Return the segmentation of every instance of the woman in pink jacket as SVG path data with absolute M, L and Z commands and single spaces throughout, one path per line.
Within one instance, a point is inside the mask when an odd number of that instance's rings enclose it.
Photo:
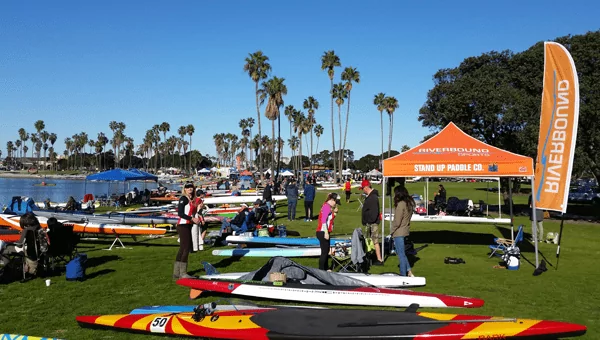
M 328 270 L 328 260 L 330 249 L 330 234 L 333 230 L 334 221 L 337 211 L 336 202 L 339 196 L 335 193 L 330 193 L 321 208 L 318 220 L 318 225 L 316 231 L 316 236 L 319 241 L 321 252 L 319 263 L 319 269 L 324 270 Z

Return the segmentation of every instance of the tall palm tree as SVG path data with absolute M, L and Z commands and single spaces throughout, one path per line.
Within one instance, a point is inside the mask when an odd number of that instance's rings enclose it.
M 38 134 L 43 145 L 47 144 L 50 134 L 46 131 L 43 131 Z M 44 162 L 46 162 L 46 157 L 48 145 L 44 149 Z
M 256 103 L 258 128 L 258 135 L 262 136 L 260 117 L 261 119 L 259 99 L 259 82 L 267 78 L 271 70 L 271 66 L 268 61 L 270 59 L 259 50 L 253 53 L 249 54 L 249 56 L 245 58 L 244 71 L 247 72 L 250 77 L 255 84 Z M 263 168 L 264 167 L 262 153 L 259 153 L 259 168 L 261 179 L 262 181 L 264 179 Z
M 350 110 L 350 97 L 351 91 L 353 87 L 353 83 L 360 83 L 360 75 L 359 71 L 355 68 L 351 67 L 346 67 L 341 75 L 341 79 L 344 81 L 345 89 L 347 92 L 347 99 L 348 97 L 347 106 L 346 119 L 344 131 L 343 144 L 341 147 L 344 150 L 346 150 L 346 146 L 348 125 Z M 342 164 L 340 159 L 340 169 L 342 168 Z
M 178 133 L 182 141 L 183 141 L 185 136 L 187 133 L 187 127 L 185 126 L 180 126 L 178 129 Z M 183 156 L 184 158 L 184 164 L 186 163 L 185 160 L 185 152 Z
M 49 150 L 49 156 L 51 164 L 51 170 L 54 170 L 54 165 L 56 161 L 56 154 L 53 147 L 49 147 L 48 152 Z
M 150 139 L 152 143 L 153 152 L 155 159 L 154 164 L 155 168 L 155 172 L 158 172 L 158 165 L 159 151 L 160 135 L 159 124 L 154 124 L 150 131 Z
M 28 151 L 28 149 L 29 149 L 27 145 L 23 145 L 23 153 L 26 155 Z
M 14 144 L 13 141 L 8 141 L 6 145 L 7 150 L 7 154 L 6 158 L 11 158 L 11 162 L 14 163 L 14 161 L 13 156 L 12 158 Z
M 181 170 L 181 152 L 183 144 L 183 138 L 177 138 L 176 145 L 178 151 L 179 159 L 179 167 Z
M 383 163 L 384 145 L 384 141 L 383 120 L 383 116 L 382 114 L 385 109 L 385 100 L 386 96 L 384 93 L 380 92 L 374 96 L 373 104 L 378 108 L 376 109 L 380 112 L 381 134 L 381 155 L 380 170 L 381 168 Z
M 302 146 L 302 136 L 308 132 L 307 118 L 302 111 L 298 111 L 294 123 L 294 132 L 298 134 L 299 144 L 299 166 L 300 176 L 302 176 L 303 166 L 303 162 L 302 157 L 303 159 Z
M 335 74 L 334 68 L 341 66 L 340 58 L 337 56 L 333 50 L 325 51 L 321 59 L 322 64 L 321 67 L 322 70 L 327 70 L 330 81 L 331 107 L 331 117 L 332 139 L 332 154 L 334 158 L 334 174 L 337 173 L 337 168 L 335 160 L 335 147 L 334 124 L 334 114 L 333 112 L 334 108 L 333 103 L 334 99 L 333 95 L 333 91 L 334 83 L 333 85 L 334 72 Z
M 315 114 L 315 110 L 319 109 L 319 103 L 314 97 L 310 96 L 304 100 L 303 104 L 303 108 L 308 111 L 308 122 L 310 129 L 310 172 L 312 175 L 313 157 L 313 130 L 312 130 L 316 123 Z
M 296 150 L 298 150 L 299 144 L 299 140 L 297 136 L 291 136 L 288 140 L 288 145 L 290 148 L 292 152 L 292 159 L 294 160 L 293 165 L 294 173 L 298 173 L 297 172 L 298 167 L 297 166 L 298 162 L 297 157 L 295 159 L 296 154 Z
M 192 165 L 192 158 L 191 160 L 192 154 L 192 136 L 195 132 L 195 129 L 193 125 L 192 124 L 188 124 L 186 127 L 186 132 L 189 137 L 190 141 L 189 142 L 190 153 L 189 164 L 189 169 L 191 173 Z
M 255 123 L 255 122 L 254 118 L 250 117 L 246 119 L 248 120 L 247 121 L 249 130 L 249 134 L 248 138 L 250 139 L 252 135 L 252 128 L 254 127 Z M 253 154 L 252 150 L 254 150 L 253 145 L 253 144 L 250 140 L 249 144 L 250 152 L 249 159 L 250 157 L 250 166 L 252 170 L 253 164 Z
M 167 122 L 162 122 L 159 127 L 159 131 L 163 132 L 163 140 L 167 142 L 166 133 L 170 131 L 170 124 Z M 164 158 L 164 154 L 162 158 L 161 156 L 161 167 L 164 167 L 164 162 L 163 164 Z
M 241 119 L 239 122 L 239 126 L 241 130 L 241 134 L 243 138 L 242 137 L 243 146 L 241 146 L 244 151 L 244 154 L 248 153 L 247 152 L 246 147 L 247 149 L 247 139 L 248 141 L 247 137 L 245 143 L 244 141 L 244 137 L 249 134 L 248 126 L 248 122 L 247 119 Z M 245 167 L 247 167 L 247 163 L 246 161 Z
M 41 138 L 40 134 L 45 128 L 45 124 L 43 120 L 37 120 L 34 124 L 34 126 L 37 132 L 37 136 L 36 134 L 37 139 L 34 146 L 36 151 L 37 152 L 38 152 L 37 157 L 37 166 L 39 169 L 39 164 L 40 152 L 37 148 L 37 140 L 39 140 Z M 40 149 L 41 151 L 41 147 L 40 145 Z
M 29 135 L 24 128 L 21 128 L 18 130 L 19 138 L 20 139 L 22 144 L 21 149 L 21 158 L 26 157 L 26 153 L 23 152 L 25 144 L 25 142 L 29 139 Z M 21 160 L 21 164 L 23 164 L 23 160 Z
M 224 139 L 225 135 L 222 133 L 218 133 L 213 135 L 213 140 L 215 144 L 215 148 L 217 157 L 217 164 L 221 164 L 220 160 L 223 154 L 224 144 Z
M 293 115 L 295 114 L 296 110 L 293 105 L 287 105 L 284 110 L 284 115 L 288 118 L 289 124 L 290 137 L 292 134 L 292 124 L 294 120 L 294 116 Z
M 105 169 L 106 161 L 106 155 L 105 148 L 109 141 L 105 134 L 103 132 L 99 132 L 97 136 L 98 142 L 101 144 L 102 148 L 103 163 L 101 169 L 103 170 Z
M 388 159 L 391 155 L 391 150 L 393 131 L 393 116 L 395 111 L 399 106 L 398 100 L 394 97 L 386 97 L 384 107 L 385 105 L 385 109 L 388 114 L 389 118 L 389 132 L 388 153 Z
M 22 141 L 20 139 L 16 139 L 14 143 L 15 147 L 17 147 L 17 149 L 20 149 L 22 145 Z M 17 157 L 19 156 L 17 152 Z M 22 160 L 21 161 L 22 163 Z
M 323 126 L 319 124 L 315 126 L 313 130 L 315 135 L 317 138 L 316 152 L 314 153 L 318 154 L 318 149 L 320 136 L 323 134 L 324 130 Z
M 40 164 L 39 160 L 41 152 L 43 145 L 43 144 L 40 139 L 38 139 L 35 145 L 35 149 L 37 154 L 38 162 L 38 171 L 39 169 L 39 164 Z
M 267 99 L 267 105 L 265 111 L 265 115 L 272 123 L 272 135 L 271 140 L 275 140 L 275 120 L 279 118 L 280 114 L 280 109 L 284 104 L 283 96 L 287 94 L 287 86 L 284 84 L 285 78 L 281 78 L 274 76 L 274 77 L 262 83 L 262 87 L 259 91 L 261 104 Z M 271 145 L 271 158 L 270 167 L 273 174 L 274 168 L 275 146 L 276 142 Z
M 347 92 L 343 83 L 339 82 L 341 83 L 334 84 L 332 95 L 333 98 L 335 98 L 336 105 L 338 106 L 338 121 L 340 134 L 339 135 L 339 146 L 337 162 L 338 166 L 338 171 L 339 169 L 341 175 L 343 160 L 342 138 L 341 119 L 341 107 L 344 103 L 347 96 Z M 334 168 L 336 165 L 336 161 L 334 156 Z

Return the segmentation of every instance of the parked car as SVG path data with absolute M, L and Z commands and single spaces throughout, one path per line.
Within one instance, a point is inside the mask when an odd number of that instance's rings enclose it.
M 595 204 L 600 203 L 600 191 L 597 187 L 593 187 L 581 186 L 579 187 L 571 187 L 568 198 L 569 202 L 589 203 L 593 203 Z

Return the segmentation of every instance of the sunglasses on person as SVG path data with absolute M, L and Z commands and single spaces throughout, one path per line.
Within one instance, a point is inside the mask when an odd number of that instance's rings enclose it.
M 185 189 L 190 188 L 194 188 L 194 184 L 192 183 L 186 183 L 184 187 Z

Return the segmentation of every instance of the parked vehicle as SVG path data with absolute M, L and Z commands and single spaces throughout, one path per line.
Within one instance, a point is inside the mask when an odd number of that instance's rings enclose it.
M 568 198 L 569 202 L 589 203 L 593 203 L 595 204 L 600 203 L 600 191 L 597 187 L 582 186 L 578 187 L 571 187 Z

